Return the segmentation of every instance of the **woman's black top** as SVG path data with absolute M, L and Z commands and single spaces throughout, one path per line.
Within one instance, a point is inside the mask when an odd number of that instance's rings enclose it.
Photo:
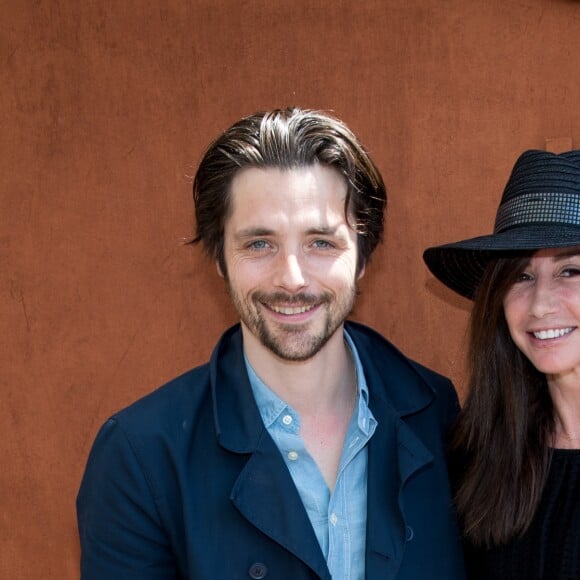
M 489 580 L 580 580 L 580 450 L 555 449 L 547 481 L 538 510 L 530 526 L 522 536 L 505 545 L 488 550 L 470 547 L 466 547 L 466 558 L 470 579 Z

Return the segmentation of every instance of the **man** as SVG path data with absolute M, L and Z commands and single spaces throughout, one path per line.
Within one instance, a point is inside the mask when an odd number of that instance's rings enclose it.
M 82 576 L 85 580 L 138 579 L 353 579 L 451 580 L 463 578 L 463 562 L 446 472 L 445 436 L 459 406 L 451 382 L 409 360 L 372 330 L 345 320 L 354 305 L 357 284 L 382 234 L 386 191 L 379 172 L 354 135 L 339 121 L 321 112 L 292 109 L 255 114 L 236 123 L 208 148 L 193 182 L 198 235 L 225 281 L 242 322 L 224 334 L 208 363 L 183 375 L 111 418 L 97 435 L 77 500 L 82 553 Z

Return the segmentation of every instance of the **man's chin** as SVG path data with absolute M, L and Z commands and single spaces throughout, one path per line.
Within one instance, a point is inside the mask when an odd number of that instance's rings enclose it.
M 285 340 L 268 335 L 260 335 L 260 343 L 266 348 L 280 359 L 289 362 L 303 362 L 312 358 L 321 350 L 328 341 L 329 337 L 323 336 L 298 336 L 300 333 L 294 330 L 293 336 L 287 336 Z

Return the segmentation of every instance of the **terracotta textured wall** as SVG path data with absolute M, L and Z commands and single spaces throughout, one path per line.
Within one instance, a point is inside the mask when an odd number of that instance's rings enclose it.
M 413 357 L 453 377 L 462 390 L 464 331 L 469 304 L 452 296 L 430 277 L 420 258 L 425 246 L 490 231 L 498 199 L 514 159 L 525 148 L 543 148 L 549 138 L 580 144 L 580 3 L 569 0 L 292 0 L 125 0 L 118 2 L 63 0 L 3 0 L 0 4 L 0 163 L 0 409 L 0 578 L 71 579 L 79 577 L 74 501 L 85 460 L 97 428 L 110 414 L 175 375 L 205 360 L 220 332 L 235 319 L 215 269 L 196 248 L 180 246 L 179 239 L 193 232 L 190 177 L 204 148 L 217 133 L 241 116 L 259 109 L 295 104 L 332 110 L 360 135 L 383 171 L 390 193 L 387 240 L 369 267 L 355 317 L 376 327 Z

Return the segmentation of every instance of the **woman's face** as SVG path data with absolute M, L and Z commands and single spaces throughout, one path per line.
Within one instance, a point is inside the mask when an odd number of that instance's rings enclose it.
M 506 294 L 503 303 L 505 315 L 511 336 L 517 346 L 538 370 L 546 374 L 550 382 L 571 377 L 580 378 L 580 247 L 542 250 L 535 253 L 524 267 Z

